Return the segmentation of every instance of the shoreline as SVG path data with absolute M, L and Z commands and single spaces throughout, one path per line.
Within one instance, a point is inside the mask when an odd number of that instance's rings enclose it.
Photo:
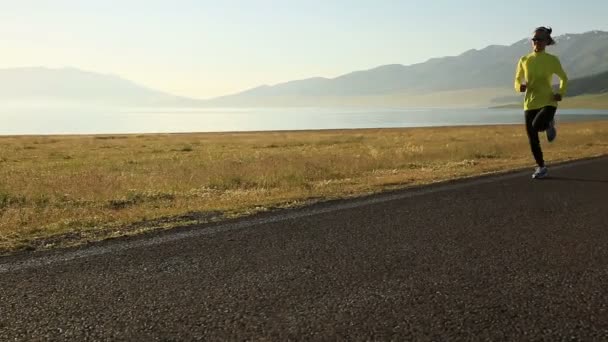
M 505 126 L 504 127 L 524 124 L 523 120 L 522 122 L 505 123 L 494 123 L 464 124 L 412 126 L 394 127 L 340 128 L 304 129 L 264 130 L 254 130 L 248 131 L 244 130 L 234 131 L 207 131 L 175 132 L 151 132 L 111 133 L 68 133 L 58 134 L 54 133 L 44 134 L 0 134 L 0 139 L 7 138 L 43 138 L 47 137 L 51 138 L 70 137 L 121 137 L 144 136 L 169 136 L 192 135 L 217 135 L 254 134 L 299 133 L 320 133 L 325 132 L 329 133 L 352 132 L 358 131 L 365 132 L 371 132 L 379 130 L 392 131 L 396 131 L 408 129 L 424 129 L 447 128 L 466 128 L 481 127 L 488 128 Z M 569 119 L 561 121 L 566 123 L 579 122 L 600 122 L 608 120 L 608 109 L 606 109 L 606 114 L 561 114 L 557 113 L 556 118 L 566 117 Z M 497 109 L 514 109 L 512 108 L 489 107 L 488 110 Z
M 459 127 L 509 125 L 521 123 L 522 108 L 503 108 L 472 107 L 468 108 L 429 108 L 425 110 L 410 110 L 411 108 L 392 109 L 385 111 L 381 108 L 371 109 L 351 114 L 337 109 L 333 111 L 297 111 L 266 111 L 262 109 L 244 113 L 240 112 L 223 114 L 219 112 L 197 115 L 164 114 L 158 118 L 151 114 L 124 117 L 117 112 L 109 112 L 103 118 L 93 116 L 81 122 L 83 116 L 76 116 L 72 112 L 56 118 L 57 122 L 70 122 L 69 126 L 62 126 L 36 114 L 29 114 L 14 120 L 9 119 L 4 128 L 0 132 L 0 137 L 31 136 L 86 136 L 172 134 L 206 134 L 223 133 L 232 134 L 238 132 L 254 133 L 269 132 L 300 132 L 371 129 L 442 127 Z M 580 109 L 560 108 L 557 115 L 570 121 L 581 120 L 600 120 L 608 117 L 608 109 Z M 125 120 L 121 125 L 112 125 L 113 120 Z

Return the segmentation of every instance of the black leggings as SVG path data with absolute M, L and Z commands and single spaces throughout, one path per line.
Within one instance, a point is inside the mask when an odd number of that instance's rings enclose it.
M 537 164 L 542 167 L 545 166 L 538 133 L 546 130 L 549 126 L 549 124 L 554 118 L 557 108 L 553 106 L 546 106 L 539 109 L 527 110 L 525 112 L 526 129 L 532 153 Z

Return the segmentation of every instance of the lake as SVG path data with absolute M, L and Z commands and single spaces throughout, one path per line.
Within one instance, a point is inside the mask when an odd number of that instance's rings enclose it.
M 241 131 L 300 130 L 409 127 L 475 125 L 498 124 L 523 124 L 523 112 L 519 109 L 487 109 L 483 108 L 467 109 L 454 109 L 370 108 L 180 108 L 99 109 L 79 108 L 33 108 L 0 108 L 0 135 L 49 134 L 99 134 L 144 133 L 214 132 Z M 557 117 L 558 121 L 571 121 L 608 119 L 608 110 L 581 110 L 559 109 Z

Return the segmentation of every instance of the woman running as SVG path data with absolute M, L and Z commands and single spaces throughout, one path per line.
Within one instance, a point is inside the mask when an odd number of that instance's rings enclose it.
M 546 46 L 556 44 L 551 35 L 553 29 L 545 27 L 537 27 L 532 38 L 533 52 L 520 58 L 515 75 L 515 90 L 521 92 L 525 92 L 524 109 L 527 133 L 532 153 L 538 166 L 537 166 L 531 178 L 540 179 L 549 174 L 543 158 L 538 132 L 546 131 L 548 141 L 552 142 L 556 137 L 556 131 L 554 118 L 557 108 L 557 102 L 562 100 L 567 88 L 568 79 L 557 56 L 545 52 Z M 555 93 L 552 87 L 552 79 L 554 74 L 560 78 L 559 92 Z

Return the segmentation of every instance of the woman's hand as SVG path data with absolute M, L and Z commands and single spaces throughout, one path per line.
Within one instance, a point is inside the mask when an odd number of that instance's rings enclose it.
M 562 95 L 560 94 L 554 94 L 553 97 L 554 100 L 557 101 L 561 101 L 562 99 Z

